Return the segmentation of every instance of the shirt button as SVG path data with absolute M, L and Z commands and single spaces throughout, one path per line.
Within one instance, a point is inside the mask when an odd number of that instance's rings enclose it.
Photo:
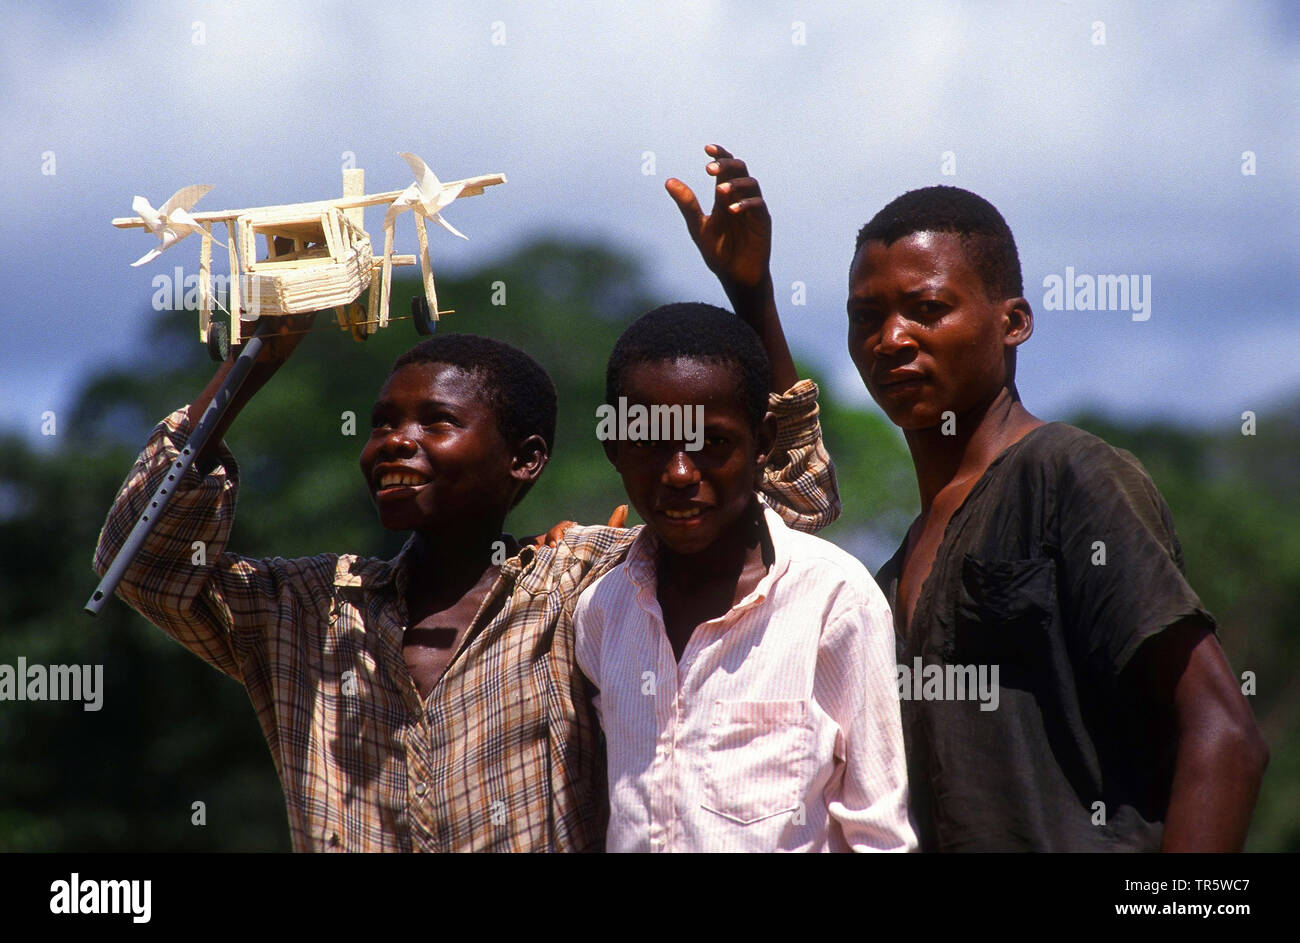
M 415 791 L 416 795 L 422 797 L 426 795 L 427 791 L 427 785 L 423 782 L 418 782 L 415 787 Z

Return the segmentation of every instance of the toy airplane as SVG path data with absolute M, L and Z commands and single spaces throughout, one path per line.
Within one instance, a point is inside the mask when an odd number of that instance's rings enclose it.
M 359 341 L 388 324 L 392 267 L 415 264 L 415 256 L 392 254 L 395 218 L 408 209 L 414 211 L 425 295 L 412 301 L 412 313 L 418 332 L 430 335 L 440 314 L 438 307 L 424 220 L 434 220 L 456 236 L 467 238 L 443 219 L 439 213 L 456 198 L 480 195 L 486 187 L 507 182 L 503 174 L 489 174 L 443 184 L 415 154 L 402 153 L 416 179 L 407 189 L 365 195 L 363 169 L 343 170 L 343 197 L 321 201 L 192 214 L 193 206 L 210 190 L 209 186 L 185 186 L 155 210 L 144 197 L 136 196 L 131 206 L 139 215 L 111 220 L 117 228 L 145 228 L 159 238 L 159 245 L 132 264 L 144 265 L 192 233 L 201 233 L 199 292 L 199 333 L 215 360 L 225 360 L 231 343 L 242 343 L 241 321 L 254 322 L 261 318 L 334 309 L 340 327 Z M 212 321 L 213 292 L 211 282 L 212 226 L 223 222 L 228 236 L 230 327 Z M 376 258 L 363 219 L 363 207 L 389 203 L 384 222 L 385 245 L 382 256 Z M 265 238 L 266 257 L 256 258 L 256 238 Z M 353 302 L 370 287 L 367 308 Z M 379 293 L 372 288 L 375 276 L 382 278 Z
M 116 588 L 175 491 L 170 482 L 184 476 L 211 437 L 258 357 L 266 336 L 275 330 L 270 317 L 312 312 L 334 306 L 340 325 L 358 340 L 387 325 L 392 265 L 414 264 L 414 257 L 392 255 L 395 218 L 408 209 L 415 211 L 426 296 L 413 299 L 413 316 L 421 333 L 432 333 L 438 313 L 424 219 L 432 219 L 459 237 L 465 238 L 438 214 L 458 197 L 479 195 L 486 187 L 506 182 L 503 174 L 492 174 L 444 184 L 413 154 L 403 153 L 417 180 L 405 190 L 365 195 L 363 170 L 344 170 L 344 196 L 338 199 L 231 211 L 192 213 L 194 205 L 211 187 L 183 187 L 156 210 L 141 196 L 132 201 L 138 216 L 112 220 L 118 228 L 144 227 L 159 238 L 159 245 L 133 264 L 144 265 L 192 233 L 201 233 L 200 274 L 200 335 L 216 360 L 226 360 L 230 341 L 241 342 L 241 321 L 256 322 L 165 480 L 161 483 L 84 608 L 96 615 Z M 229 238 L 231 336 L 221 343 L 225 325 L 211 320 L 211 266 L 212 224 L 223 221 Z M 376 260 L 363 221 L 364 206 L 390 204 L 384 220 L 385 242 L 383 256 Z M 255 259 L 255 239 L 265 237 L 267 257 Z M 369 311 L 353 301 L 369 287 Z M 382 276 L 381 292 L 373 290 L 376 274 Z

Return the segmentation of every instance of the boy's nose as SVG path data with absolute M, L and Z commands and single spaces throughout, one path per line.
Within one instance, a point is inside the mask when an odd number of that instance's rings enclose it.
M 678 488 L 686 487 L 700 482 L 700 475 L 698 469 L 691 460 L 687 452 L 683 449 L 678 449 L 672 455 L 665 469 L 662 480 L 665 485 Z
M 417 447 L 414 439 L 401 429 L 395 429 L 383 439 L 381 446 L 381 452 L 386 455 L 413 455 Z
M 906 348 L 916 346 L 908 331 L 908 326 L 904 318 L 896 312 L 891 312 L 882 323 L 876 349 L 877 354 L 884 356 L 890 356 Z

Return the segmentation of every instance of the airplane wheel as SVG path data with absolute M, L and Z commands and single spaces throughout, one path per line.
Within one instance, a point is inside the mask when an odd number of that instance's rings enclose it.
M 368 314 L 366 308 L 359 304 L 350 304 L 347 310 L 349 324 L 354 341 L 363 342 L 367 340 L 370 333 L 370 326 L 367 322 Z
M 210 358 L 217 362 L 225 362 L 229 357 L 230 350 L 229 335 L 229 329 L 225 323 L 218 321 L 214 321 L 209 324 L 207 347 Z
M 429 306 L 425 296 L 417 295 L 412 298 L 411 311 L 415 328 L 418 334 L 426 336 L 432 335 L 435 331 L 437 322 L 431 318 Z

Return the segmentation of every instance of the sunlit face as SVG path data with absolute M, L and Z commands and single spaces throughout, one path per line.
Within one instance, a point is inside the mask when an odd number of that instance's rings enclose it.
M 683 358 L 669 361 L 636 364 L 627 371 L 622 392 L 630 406 L 677 405 L 684 410 L 702 406 L 704 421 L 703 448 L 688 452 L 685 441 L 607 441 L 606 453 L 621 475 L 629 500 L 668 550 L 682 555 L 701 553 L 721 538 L 743 527 L 772 444 L 772 423 L 766 422 L 756 433 L 737 394 L 739 379 L 733 366 Z
M 474 522 L 504 516 L 519 485 L 518 462 L 500 431 L 496 416 L 484 397 L 481 379 L 456 367 L 437 363 L 415 363 L 399 368 L 386 382 L 373 409 L 370 436 L 360 455 L 361 469 L 384 526 L 396 530 L 445 530 L 461 521 Z
M 1032 333 L 1032 314 L 1021 299 L 991 302 L 982 279 L 969 261 L 958 233 L 917 232 L 889 244 L 870 240 L 860 248 L 850 269 L 848 348 L 868 391 L 893 423 L 908 431 L 940 425 L 949 409 L 958 417 L 989 403 L 1010 380 L 1007 354 Z

